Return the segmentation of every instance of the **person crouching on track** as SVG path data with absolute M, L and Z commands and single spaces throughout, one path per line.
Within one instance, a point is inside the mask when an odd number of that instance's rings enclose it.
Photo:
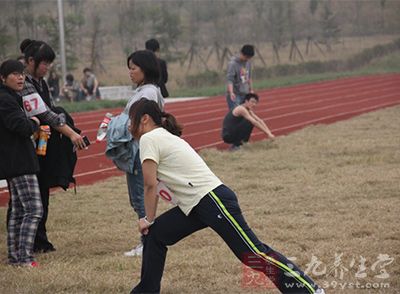
M 129 128 L 133 137 L 139 141 L 140 147 L 140 157 L 144 179 L 144 200 L 146 216 L 140 219 L 138 223 L 139 230 L 144 236 L 144 245 L 141 275 L 141 281 L 130 293 L 159 293 L 160 291 L 166 256 L 168 247 L 197 231 L 209 227 L 219 235 L 242 262 L 250 266 L 247 256 L 252 255 L 251 260 L 258 259 L 263 266 L 254 268 L 264 273 L 276 286 L 281 292 L 312 293 L 325 293 L 316 284 L 295 265 L 284 256 L 261 242 L 247 224 L 242 214 L 235 193 L 222 183 L 220 179 L 215 175 L 192 147 L 185 141 L 179 137 L 182 129 L 172 114 L 162 112 L 156 102 L 142 99 L 132 104 L 129 113 L 131 123 Z M 178 202 L 176 206 L 156 218 L 158 199 L 156 192 L 158 180 L 162 181 L 174 194 Z
M 225 143 L 232 144 L 229 150 L 235 150 L 239 149 L 242 144 L 248 142 L 250 138 L 253 128 L 255 127 L 259 129 L 271 138 L 275 137 L 270 130 L 263 120 L 255 114 L 254 110 L 259 100 L 258 95 L 254 93 L 246 94 L 241 104 L 237 106 L 228 112 L 223 121 L 222 134 L 222 138 Z

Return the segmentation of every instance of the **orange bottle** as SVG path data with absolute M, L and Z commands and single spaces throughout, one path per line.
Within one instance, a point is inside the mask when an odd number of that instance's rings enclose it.
M 47 125 L 43 125 L 41 126 L 40 126 L 38 143 L 37 144 L 36 154 L 41 156 L 45 156 L 46 155 L 47 147 L 47 143 L 49 136 L 50 127 Z

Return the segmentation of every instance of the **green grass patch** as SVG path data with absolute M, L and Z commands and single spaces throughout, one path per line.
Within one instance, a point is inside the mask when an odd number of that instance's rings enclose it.
M 112 108 L 123 107 L 126 105 L 126 100 L 99 100 L 95 101 L 87 101 L 75 102 L 71 103 L 66 101 L 62 101 L 55 104 L 58 106 L 60 106 L 67 110 L 69 113 L 80 112 L 95 110 L 102 109 Z

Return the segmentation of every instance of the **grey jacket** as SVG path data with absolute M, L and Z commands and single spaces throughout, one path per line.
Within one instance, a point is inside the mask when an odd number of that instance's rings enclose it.
M 238 56 L 233 56 L 228 64 L 227 77 L 227 82 L 233 85 L 233 90 L 235 95 L 243 96 L 250 92 L 251 67 L 250 61 L 242 62 Z

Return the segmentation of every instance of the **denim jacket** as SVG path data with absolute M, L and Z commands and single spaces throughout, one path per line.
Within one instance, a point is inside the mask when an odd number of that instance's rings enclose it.
M 157 102 L 162 110 L 164 105 L 164 100 L 158 87 L 152 84 L 146 84 L 141 86 L 136 89 L 134 95 L 129 100 L 123 112 L 117 116 L 113 117 L 108 125 L 106 137 L 107 139 L 106 156 L 112 160 L 119 169 L 126 172 L 133 173 L 135 157 L 139 148 L 139 142 L 133 139 L 128 130 L 128 126 L 130 123 L 129 114 L 129 110 L 132 104 L 142 98 L 146 98 Z
M 107 140 L 106 151 L 105 153 L 108 158 L 110 158 L 119 169 L 126 172 L 133 173 L 134 167 L 134 160 L 139 148 L 138 140 L 134 140 L 128 130 L 128 126 L 130 122 L 129 116 L 123 112 L 117 116 L 113 117 L 108 126 L 107 131 Z

